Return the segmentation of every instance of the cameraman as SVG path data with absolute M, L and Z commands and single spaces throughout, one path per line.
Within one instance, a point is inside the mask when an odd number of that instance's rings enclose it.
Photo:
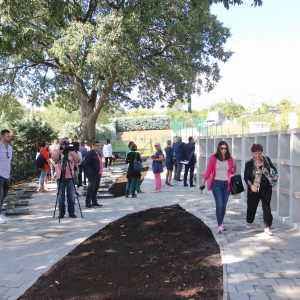
M 65 190 L 67 190 L 68 213 L 70 218 L 76 218 L 74 205 L 75 203 L 76 192 L 73 180 L 74 169 L 74 165 L 79 163 L 80 159 L 77 153 L 70 146 L 67 138 L 64 138 L 59 141 L 60 148 L 54 150 L 52 157 L 55 163 L 56 173 L 56 178 L 58 182 L 58 186 L 59 190 L 58 192 L 59 212 L 59 217 L 63 218 L 65 214 Z M 62 168 L 66 171 L 62 175 Z M 61 175 L 63 176 L 61 179 Z

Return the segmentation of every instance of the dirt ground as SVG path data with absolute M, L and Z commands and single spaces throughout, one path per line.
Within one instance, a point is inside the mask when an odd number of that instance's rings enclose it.
M 57 299 L 154 300 L 173 300 L 186 299 L 221 300 L 223 295 L 223 272 L 219 248 L 209 228 L 200 220 L 183 209 L 178 205 L 151 209 L 126 216 L 108 225 L 81 244 L 55 265 L 34 284 L 20 299 Z

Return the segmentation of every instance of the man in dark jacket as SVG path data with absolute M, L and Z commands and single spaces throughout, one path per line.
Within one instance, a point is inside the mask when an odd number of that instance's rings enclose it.
M 87 153 L 84 160 L 84 166 L 85 170 L 88 180 L 88 189 L 86 197 L 86 206 L 87 208 L 98 207 L 103 207 L 97 201 L 97 194 L 100 184 L 100 182 L 102 174 L 102 158 L 100 154 L 100 145 L 99 141 L 94 141 L 92 145 L 92 149 L 89 151 Z
M 180 179 L 180 175 L 182 170 L 182 162 L 184 158 L 184 144 L 181 137 L 177 137 L 177 141 L 175 142 L 173 146 L 174 154 L 174 162 L 176 166 L 175 171 L 174 181 L 183 181 Z
M 187 181 L 187 177 L 189 171 L 190 173 L 190 183 L 189 181 L 190 187 L 196 186 L 193 183 L 194 170 L 196 161 L 195 150 L 195 142 L 192 136 L 188 138 L 189 143 L 185 144 L 184 147 L 184 152 L 185 160 L 187 163 L 186 165 L 185 163 L 184 182 L 184 186 L 188 186 Z

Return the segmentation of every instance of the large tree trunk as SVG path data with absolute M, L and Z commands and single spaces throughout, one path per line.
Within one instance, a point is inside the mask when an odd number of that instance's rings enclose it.
M 97 97 L 98 93 L 96 90 L 93 90 L 90 97 L 89 96 L 86 90 L 82 79 L 73 74 L 68 76 L 70 79 L 77 92 L 79 99 L 81 110 L 81 121 L 80 125 L 78 129 L 78 139 L 82 141 L 86 141 L 91 144 L 95 138 L 96 129 L 96 125 L 97 119 L 104 105 L 107 100 L 109 93 L 113 90 L 113 86 L 116 80 L 116 75 L 115 70 L 111 69 L 112 76 L 110 80 L 97 101 Z
M 81 141 L 87 141 L 88 143 L 92 143 L 92 142 L 95 138 L 96 129 L 96 125 L 98 114 L 97 114 L 93 111 L 89 112 L 84 109 L 86 108 L 81 107 L 82 112 L 82 116 L 81 121 L 78 132 L 78 139 Z

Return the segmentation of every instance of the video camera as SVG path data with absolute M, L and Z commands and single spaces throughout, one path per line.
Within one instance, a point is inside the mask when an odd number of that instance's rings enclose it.
M 61 144 L 59 150 L 60 150 L 64 151 L 62 153 L 64 157 L 63 159 L 66 160 L 68 160 L 68 157 L 69 151 L 75 151 L 75 148 L 73 144 L 71 143 L 65 142 Z

